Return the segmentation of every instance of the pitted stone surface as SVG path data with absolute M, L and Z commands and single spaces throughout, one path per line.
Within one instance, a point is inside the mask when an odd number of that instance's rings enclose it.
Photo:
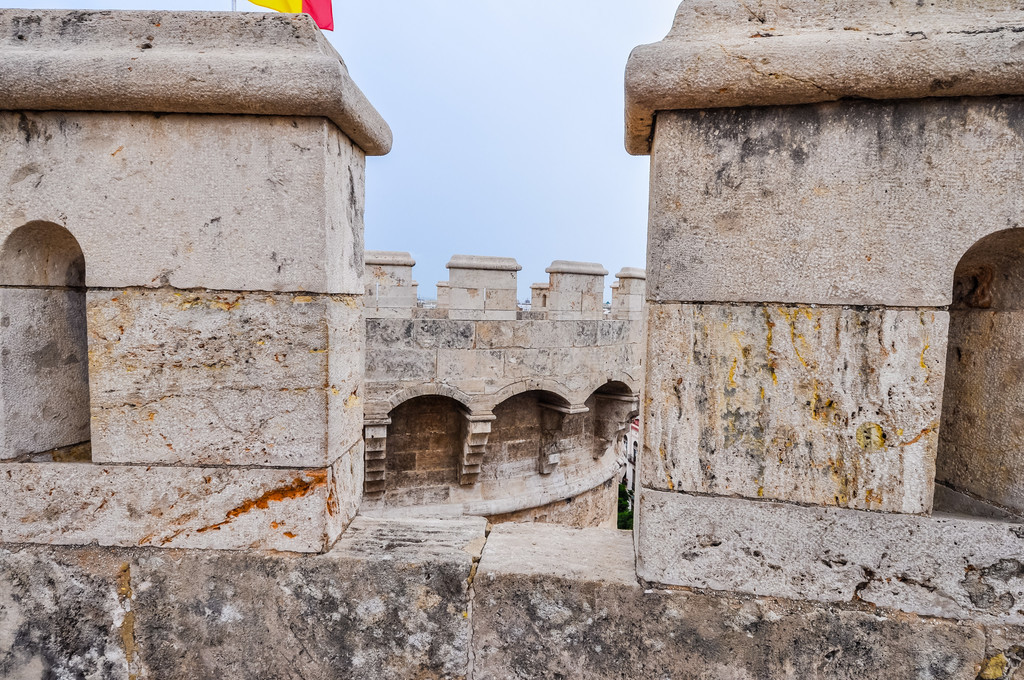
M 995 645 L 986 652 L 986 633 L 980 627 L 855 606 L 847 608 L 781 600 L 644 589 L 632 578 L 632 544 L 629 533 L 610 530 L 575 530 L 535 525 L 504 525 L 492 529 L 474 582 L 473 615 L 474 679 L 501 680 L 511 677 L 624 679 L 637 677 L 713 680 L 763 680 L 769 678 L 816 678 L 834 680 L 974 679 L 985 656 L 997 654 Z M 1012 633 L 999 644 L 1011 648 Z
M 240 549 L 266 549 L 302 552 L 320 552 L 333 543 L 355 512 L 362 485 L 362 450 L 359 446 L 327 469 L 154 467 L 76 463 L 0 463 L 0 495 L 9 500 L 0 511 L 0 541 L 7 543 L 36 543 L 60 545 L 152 546 L 169 548 Z
M 639 577 L 655 583 L 824 602 L 861 601 L 923 615 L 1017 625 L 1024 623 L 1024 524 L 950 516 L 914 516 L 892 513 L 876 513 L 651 491 L 644 488 L 640 494 L 637 536 Z
M 258 465 L 309 467 L 329 465 L 359 441 L 362 422 L 362 321 L 358 298 L 349 296 L 181 291 L 163 288 L 92 291 L 88 293 L 93 456 L 95 462 L 203 465 Z
M 995 99 L 939 99 L 879 103 L 853 102 L 804 106 L 660 112 L 653 153 L 647 292 L 652 301 L 941 306 L 951 303 L 954 267 L 969 247 L 985 235 L 1024 223 L 1024 208 L 1011 188 L 1024 183 L 1024 98 L 1010 97 Z
M 364 160 L 362 152 L 326 119 L 265 116 L 170 115 L 0 111 L 0 180 L 6 188 L 0 208 L 0 242 L 12 230 L 31 221 L 46 221 L 65 226 L 77 239 L 85 255 L 86 284 L 91 287 L 158 286 L 257 291 L 303 291 L 359 295 L 363 294 L 363 248 Z
M 644 441 L 640 480 L 649 488 L 766 498 L 876 510 L 922 513 L 930 510 L 944 367 L 947 318 L 946 312 L 747 305 L 658 305 L 649 308 Z
M 133 572 L 137 594 L 136 634 L 141 658 L 149 677 L 276 677 L 327 678 L 466 678 L 469 652 L 469 578 L 473 560 L 472 545 L 483 537 L 485 521 L 476 519 L 423 522 L 381 522 L 359 518 L 333 550 L 323 556 L 303 557 L 264 554 L 152 553 L 140 558 Z

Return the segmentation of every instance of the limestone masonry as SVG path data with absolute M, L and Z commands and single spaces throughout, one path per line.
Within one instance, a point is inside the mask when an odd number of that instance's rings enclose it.
M 635 49 L 626 67 L 626 147 L 651 157 L 648 269 L 624 267 L 605 302 L 606 269 L 598 263 L 554 260 L 523 310 L 515 258 L 454 254 L 432 305 L 423 304 L 410 253 L 364 250 L 364 157 L 389 152 L 392 133 L 309 17 L 281 13 L 0 11 L 0 494 L 0 678 L 576 678 L 1008 680 L 1024 673 L 1024 478 L 1021 302 L 1024 291 L 1024 9 L 998 0 L 824 4 L 807 0 L 685 0 L 665 40 Z M 638 414 L 642 427 L 633 533 L 614 529 L 627 433 Z

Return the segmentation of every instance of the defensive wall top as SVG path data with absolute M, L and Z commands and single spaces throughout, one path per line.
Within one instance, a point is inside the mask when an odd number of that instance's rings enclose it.
M 851 98 L 894 99 L 1024 94 L 1024 53 L 1017 49 L 1023 29 L 1019 3 L 990 0 L 941 0 L 925 3 L 903 0 L 883 3 L 866 0 L 829 4 L 814 0 L 741 2 L 737 0 L 688 0 L 679 6 L 672 29 L 663 41 L 635 48 L 626 67 L 626 150 L 635 155 L 649 154 L 656 111 L 729 107 L 804 104 Z
M 391 129 L 350 77 L 346 65 L 309 16 L 263 13 L 120 11 L 0 10 L 0 92 L 4 93 L 0 109 L 27 110 L 247 114 L 326 117 L 332 121 L 368 155 L 384 155 L 391 149 Z

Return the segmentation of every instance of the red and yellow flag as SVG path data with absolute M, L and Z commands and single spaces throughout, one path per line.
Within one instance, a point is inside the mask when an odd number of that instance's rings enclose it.
M 308 13 L 322 30 L 333 30 L 332 0 L 249 0 L 253 4 L 284 13 Z

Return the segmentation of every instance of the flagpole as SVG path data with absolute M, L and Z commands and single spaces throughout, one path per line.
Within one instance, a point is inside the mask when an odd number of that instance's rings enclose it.
M 232 12 L 237 11 L 237 0 L 232 0 Z

